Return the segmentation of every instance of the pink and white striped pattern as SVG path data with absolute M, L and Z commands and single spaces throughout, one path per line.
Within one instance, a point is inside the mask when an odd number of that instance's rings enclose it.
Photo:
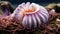
M 47 23 L 49 16 L 48 11 L 43 7 L 35 3 L 31 3 L 30 5 L 30 2 L 25 3 L 27 4 L 23 3 L 19 5 L 18 6 L 14 12 L 13 14 L 15 14 L 15 17 L 18 21 L 19 22 L 21 23 L 23 27 L 28 29 L 40 27 L 40 24 L 43 23 Z

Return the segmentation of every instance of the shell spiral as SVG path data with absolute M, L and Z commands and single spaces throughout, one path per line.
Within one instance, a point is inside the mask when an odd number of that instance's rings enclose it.
M 49 16 L 48 11 L 43 7 L 35 3 L 26 2 L 28 3 L 24 4 L 26 3 L 23 3 L 19 5 L 18 6 L 12 15 L 16 14 L 15 15 L 15 17 L 18 21 L 19 22 L 21 23 L 23 27 L 27 29 L 36 28 L 40 27 L 40 24 L 43 23 L 47 23 Z

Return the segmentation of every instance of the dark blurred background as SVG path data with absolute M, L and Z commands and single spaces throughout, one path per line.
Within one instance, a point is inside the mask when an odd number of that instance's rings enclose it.
M 60 0 L 0 0 L 1 1 L 8 1 L 12 3 L 15 7 L 23 2 L 32 2 L 45 6 L 50 3 L 59 3 L 60 1 Z

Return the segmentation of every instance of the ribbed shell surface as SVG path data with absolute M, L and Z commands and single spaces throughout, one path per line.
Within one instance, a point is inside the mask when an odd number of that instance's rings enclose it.
M 37 7 L 38 10 L 32 13 L 29 13 L 29 12 L 25 14 L 22 15 L 22 13 L 21 9 L 25 7 L 26 6 L 27 7 L 32 4 L 29 3 L 25 3 L 27 4 L 23 3 L 19 5 L 14 12 L 16 19 L 20 21 L 17 22 L 20 22 L 24 28 L 29 29 L 35 28 L 39 28 L 41 23 L 47 23 L 48 21 L 49 15 L 47 10 L 43 7 L 37 4 L 33 3 L 31 3 L 36 7 Z M 20 12 L 21 12 L 21 13 L 20 14 Z

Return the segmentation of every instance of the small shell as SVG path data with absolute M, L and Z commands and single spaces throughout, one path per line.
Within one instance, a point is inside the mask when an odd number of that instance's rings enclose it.
M 25 3 L 27 4 L 24 3 L 20 4 L 16 9 L 13 14 L 15 14 L 15 18 L 20 21 L 17 22 L 20 22 L 24 28 L 29 29 L 36 28 L 40 27 L 40 24 L 43 23 L 47 23 L 49 16 L 49 15 L 46 9 L 43 7 L 37 4 L 33 3 L 30 4 L 30 2 Z

